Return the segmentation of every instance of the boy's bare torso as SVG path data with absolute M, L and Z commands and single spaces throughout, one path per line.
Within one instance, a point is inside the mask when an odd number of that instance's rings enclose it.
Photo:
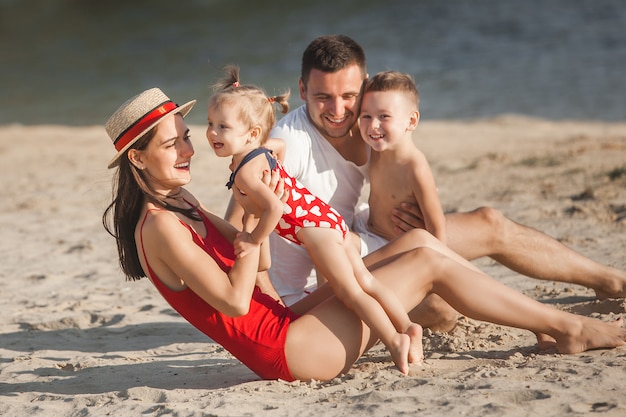
M 378 152 L 372 152 L 370 163 L 370 184 L 369 207 L 370 211 L 368 225 L 370 231 L 389 240 L 393 239 L 396 235 L 391 217 L 392 210 L 399 207 L 402 202 L 418 203 L 415 194 L 416 187 L 415 168 L 418 161 L 414 158 L 408 157 L 402 161 L 394 160 L 388 163 Z

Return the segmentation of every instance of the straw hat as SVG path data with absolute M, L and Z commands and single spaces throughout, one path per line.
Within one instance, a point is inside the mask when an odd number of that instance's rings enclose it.
M 105 124 L 105 129 L 112 140 L 115 148 L 118 152 L 108 165 L 108 169 L 118 165 L 120 156 L 131 147 L 134 143 L 162 120 L 167 115 L 179 113 L 185 117 L 197 101 L 195 99 L 180 106 L 171 101 L 159 88 L 152 88 L 133 97 L 120 106 Z

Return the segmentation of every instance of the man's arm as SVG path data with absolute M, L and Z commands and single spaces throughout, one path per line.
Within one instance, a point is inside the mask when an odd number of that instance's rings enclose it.
M 398 208 L 393 209 L 391 220 L 395 225 L 394 230 L 397 236 L 409 230 L 416 228 L 425 229 L 425 224 L 423 219 L 423 215 L 417 203 L 411 202 L 402 202 Z

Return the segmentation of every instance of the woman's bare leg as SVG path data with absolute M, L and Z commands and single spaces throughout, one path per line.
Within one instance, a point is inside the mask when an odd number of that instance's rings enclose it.
M 571 314 L 540 303 L 504 285 L 482 273 L 471 270 L 431 249 L 423 248 L 402 256 L 410 256 L 415 258 L 415 265 L 423 266 L 430 263 L 431 276 L 424 280 L 432 286 L 428 290 L 439 295 L 455 309 L 465 315 L 475 319 L 528 330 L 537 333 L 550 335 L 556 342 L 556 348 L 561 353 L 576 353 L 595 348 L 623 346 L 626 342 L 626 329 L 621 328 L 621 320 L 615 323 L 608 323 L 582 316 Z M 394 276 L 408 274 L 417 267 L 410 267 L 411 262 L 396 262 L 374 271 L 375 276 L 395 290 L 407 291 L 408 287 L 398 287 Z M 428 256 L 423 255 L 424 251 L 429 252 Z M 397 270 L 404 267 L 404 272 Z
M 410 248 L 412 244 L 416 243 L 422 247 L 432 248 L 438 252 L 444 254 L 447 258 L 458 262 L 459 266 L 464 266 L 469 268 L 473 272 L 479 272 L 471 276 L 486 277 L 474 265 L 457 256 L 452 251 L 429 234 L 423 233 L 419 234 L 420 230 L 415 228 L 413 236 L 406 237 L 401 236 L 381 249 L 381 253 L 374 252 L 371 261 L 377 261 L 383 264 L 393 258 L 394 251 L 398 253 Z M 559 341 L 555 339 L 554 334 L 543 332 L 537 329 L 533 329 L 527 326 L 522 326 L 509 323 L 498 323 L 516 327 L 525 328 L 532 331 L 536 334 L 540 348 L 546 348 L 554 346 L 560 349 L 567 350 L 567 348 L 563 345 L 559 348 Z M 446 313 L 445 304 L 450 303 L 450 297 L 445 295 L 440 291 L 433 291 L 446 300 L 430 300 L 438 313 Z M 424 321 L 419 319 L 419 314 L 428 313 L 428 310 L 433 308 L 433 305 L 426 305 L 422 303 L 409 315 L 423 325 Z M 519 293 L 499 283 L 497 283 L 502 290 L 508 292 L 518 295 Z M 432 322 L 437 318 L 432 316 L 427 316 Z M 429 295 L 425 301 L 431 299 L 433 295 Z M 495 322 L 491 319 L 483 319 L 482 320 Z M 470 316 L 472 315 L 462 311 L 462 313 Z M 496 281 L 489 279 L 494 284 Z M 544 305 L 536 302 L 535 303 L 543 306 Z M 451 310 L 455 307 L 451 305 Z M 383 259 L 388 256 L 387 260 Z M 453 317 L 451 313 L 449 317 Z
M 472 318 L 547 334 L 555 338 L 557 350 L 562 353 L 575 353 L 590 349 L 623 346 L 626 342 L 626 329 L 621 328 L 621 321 L 613 324 L 564 312 L 542 304 L 519 293 L 478 272 L 469 269 L 429 248 L 419 248 L 397 256 L 394 262 L 385 264 L 373 271 L 374 276 L 395 292 L 406 311 L 412 310 L 430 292 L 436 292 L 460 312 Z M 287 339 L 286 353 L 291 372 L 297 379 L 330 379 L 348 370 L 365 349 L 373 344 L 374 340 L 368 328 L 362 324 L 356 315 L 335 298 L 330 298 L 294 322 L 290 327 Z
M 420 247 L 428 247 L 456 260 L 467 267 L 479 271 L 475 266 L 454 252 L 431 234 L 424 229 L 411 229 L 390 242 L 381 248 L 367 255 L 363 260 L 366 266 L 370 268 L 381 265 L 393 259 L 398 255 Z M 436 294 L 430 294 L 409 313 L 410 320 L 434 331 L 441 331 L 446 332 L 455 328 L 459 313 Z

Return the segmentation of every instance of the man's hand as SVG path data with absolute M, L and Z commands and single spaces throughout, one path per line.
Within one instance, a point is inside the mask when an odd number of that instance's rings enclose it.
M 423 215 L 419 207 L 416 203 L 401 202 L 400 207 L 394 209 L 392 212 L 392 221 L 395 225 L 394 230 L 398 236 L 399 235 L 409 230 L 416 228 L 425 229 L 425 224 L 423 220 Z
M 274 190 L 275 195 L 280 199 L 283 203 L 287 201 L 288 195 L 285 191 L 284 184 L 284 180 L 280 177 L 280 173 L 276 170 L 270 172 L 266 170 L 263 174 L 262 181 L 267 184 L 270 189 Z

